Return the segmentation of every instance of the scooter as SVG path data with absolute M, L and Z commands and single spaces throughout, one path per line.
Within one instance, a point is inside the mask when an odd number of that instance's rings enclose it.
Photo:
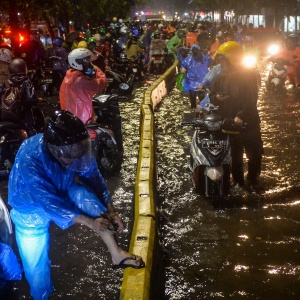
M 34 69 L 29 69 L 28 71 L 28 75 L 29 79 L 33 82 L 36 91 L 40 91 L 44 96 L 52 96 L 54 87 L 56 82 L 60 82 L 56 78 L 57 75 L 54 69 L 50 68 L 46 66 L 46 62 L 42 60 L 40 60 Z
M 167 53 L 162 53 L 160 54 L 152 54 L 149 64 L 148 70 L 150 72 L 148 73 L 161 74 L 167 70 L 167 65 L 165 59 L 165 54 Z
M 270 93 L 280 95 L 284 94 L 286 91 L 285 84 L 287 76 L 287 69 L 285 66 L 283 61 L 279 59 L 272 61 L 271 69 L 268 74 L 268 76 L 266 82 L 266 88 Z
M 128 96 L 121 96 L 117 94 L 96 94 L 93 98 L 93 106 L 96 119 L 96 123 L 90 123 L 85 125 L 89 131 L 92 142 L 92 146 L 94 157 L 95 157 L 102 175 L 107 178 L 119 172 L 121 166 L 123 155 L 122 121 L 119 106 L 119 101 L 128 101 Z M 123 83 L 119 85 L 119 91 L 125 91 L 129 88 L 129 84 Z
M 1 121 L 0 124 L 0 177 L 7 177 L 9 174 L 15 160 L 15 157 L 20 146 L 23 141 L 28 138 L 28 134 L 25 127 L 22 123 L 9 122 Z M 35 124 L 35 128 L 38 133 L 43 131 L 44 125 L 44 115 L 40 109 L 36 105 L 31 109 L 33 109 L 33 113 Z
M 207 113 L 202 113 L 199 118 L 195 119 L 191 122 L 183 122 L 179 124 L 181 127 L 186 126 L 192 126 L 195 130 L 193 134 L 192 142 L 190 148 L 190 167 L 196 192 L 202 194 L 211 199 L 214 205 L 219 205 L 221 201 L 230 191 L 230 180 L 231 164 L 232 160 L 231 155 L 231 151 L 229 135 L 238 133 L 245 130 L 245 126 L 239 126 L 234 123 L 233 120 L 223 120 L 218 112 L 218 107 L 208 102 L 205 106 Z

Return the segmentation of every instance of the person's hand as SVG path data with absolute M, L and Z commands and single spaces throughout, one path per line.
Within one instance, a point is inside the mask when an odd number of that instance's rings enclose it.
M 110 222 L 108 222 L 110 221 L 104 218 L 95 218 L 97 219 L 93 219 L 93 221 L 91 225 L 92 225 L 91 229 L 98 233 L 98 232 L 107 230 L 108 227 Z
M 197 89 L 202 89 L 203 87 L 201 84 L 197 86 Z
M 185 68 L 181 68 L 180 72 L 181 70 L 181 73 L 186 73 L 187 70 Z
M 216 99 L 221 102 L 225 101 L 229 99 L 229 95 L 224 93 L 217 93 L 216 95 Z
M 116 213 L 112 213 L 114 214 L 109 214 L 109 219 L 112 225 L 114 226 L 115 230 L 117 230 L 120 234 L 124 229 L 124 224 L 121 217 Z
M 243 125 L 243 120 L 238 117 L 236 117 L 235 116 L 234 121 L 237 125 Z

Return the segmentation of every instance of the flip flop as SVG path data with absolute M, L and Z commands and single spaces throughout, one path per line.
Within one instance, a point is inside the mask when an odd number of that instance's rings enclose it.
M 144 268 L 145 266 L 145 264 L 143 260 L 141 258 L 141 262 L 140 265 L 128 264 L 124 264 L 126 261 L 131 259 L 132 260 L 136 260 L 137 256 L 133 254 L 131 257 L 127 257 L 120 261 L 120 263 L 112 266 L 112 269 L 124 269 L 128 267 L 131 267 L 137 269 Z

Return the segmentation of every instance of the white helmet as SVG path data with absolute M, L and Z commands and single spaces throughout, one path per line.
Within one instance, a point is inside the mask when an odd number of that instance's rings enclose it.
M 89 50 L 85 48 L 76 48 L 69 53 L 68 57 L 68 61 L 71 68 L 81 71 L 83 70 L 83 65 L 79 62 L 76 60 L 80 60 L 89 57 L 91 57 L 93 53 Z
M 128 27 L 124 25 L 124 27 L 123 25 L 120 29 L 120 33 L 125 33 L 126 34 L 128 30 Z
M 12 60 L 12 56 L 13 56 L 11 51 L 7 48 L 0 48 L 0 61 L 10 63 Z

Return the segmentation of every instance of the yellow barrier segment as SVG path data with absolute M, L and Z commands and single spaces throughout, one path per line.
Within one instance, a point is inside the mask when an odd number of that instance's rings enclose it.
M 141 134 L 137 172 L 136 178 L 134 203 L 135 211 L 134 224 L 130 244 L 129 252 L 143 257 L 146 265 L 145 268 L 139 269 L 127 268 L 124 272 L 122 285 L 120 295 L 120 300 L 149 300 L 151 296 L 151 273 L 154 262 L 153 260 L 155 240 L 156 240 L 155 201 L 154 193 L 156 192 L 156 177 L 156 173 L 154 141 L 154 120 L 153 109 L 167 92 L 165 80 L 168 76 L 172 76 L 177 65 L 178 61 L 176 60 L 172 67 L 167 70 L 165 74 L 160 77 L 144 94 L 144 100 L 141 106 L 141 112 L 142 118 L 140 127 L 141 129 Z M 152 98 L 152 94 L 157 92 L 157 97 L 154 104 Z

